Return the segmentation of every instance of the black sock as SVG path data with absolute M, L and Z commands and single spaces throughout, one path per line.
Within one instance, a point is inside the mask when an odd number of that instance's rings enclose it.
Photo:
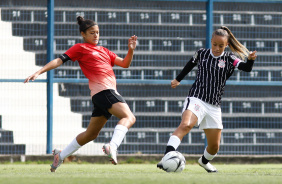
M 202 163 L 204 164 L 206 164 L 210 161 L 208 160 L 204 157 L 204 156 L 203 154 L 202 159 Z
M 172 146 L 167 146 L 166 149 L 165 153 L 164 154 L 164 155 L 171 151 L 175 151 L 175 148 Z

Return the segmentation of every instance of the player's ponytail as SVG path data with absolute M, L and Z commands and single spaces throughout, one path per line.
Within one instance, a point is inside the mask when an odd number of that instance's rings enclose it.
M 93 26 L 98 25 L 97 23 L 91 20 L 85 19 L 83 17 L 79 16 L 77 18 L 77 22 L 79 26 L 79 31 L 82 32 L 86 32 L 87 29 Z
M 226 36 L 228 39 L 229 46 L 232 52 L 239 55 L 239 57 L 243 60 L 245 60 L 246 56 L 247 58 L 249 54 L 249 50 L 237 40 L 230 30 L 225 26 L 220 27 L 222 28 L 216 30 L 213 34 L 212 37 L 215 35 L 222 36 Z

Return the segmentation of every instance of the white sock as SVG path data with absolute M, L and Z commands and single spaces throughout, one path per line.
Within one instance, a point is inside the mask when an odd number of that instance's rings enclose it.
M 63 160 L 65 158 L 69 156 L 79 149 L 81 146 L 82 145 L 79 145 L 76 139 L 76 137 L 66 148 L 62 150 L 60 154 L 60 158 Z
M 177 136 L 173 135 L 172 135 L 169 140 L 167 144 L 167 146 L 173 146 L 175 149 L 176 150 L 180 144 L 181 142 L 179 138 Z
M 112 148 L 116 150 L 119 147 L 125 136 L 128 130 L 128 128 L 122 125 L 116 125 L 115 130 L 114 128 L 114 133 L 110 142 L 111 149 Z
M 206 148 L 205 147 L 204 156 L 205 158 L 210 161 L 218 154 L 212 155 L 208 153 Z

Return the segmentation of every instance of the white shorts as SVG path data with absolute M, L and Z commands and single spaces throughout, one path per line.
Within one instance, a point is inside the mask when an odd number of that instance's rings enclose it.
M 197 98 L 193 97 L 187 97 L 185 100 L 182 112 L 182 115 L 185 110 L 189 110 L 191 111 L 197 116 L 198 120 L 196 126 L 199 126 L 199 129 L 203 130 L 204 129 L 223 129 L 221 113 L 221 108 L 218 106 L 212 105 L 201 100 Z

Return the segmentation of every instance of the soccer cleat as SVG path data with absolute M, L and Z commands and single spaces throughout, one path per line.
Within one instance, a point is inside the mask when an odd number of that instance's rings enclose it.
M 55 172 L 58 167 L 63 163 L 63 160 L 60 159 L 60 156 L 61 150 L 55 149 L 53 150 L 54 160 L 52 164 L 51 166 L 50 164 L 51 168 L 50 171 L 53 172 Z
M 157 164 L 157 168 L 164 170 L 163 168 L 162 161 L 161 161 Z
M 202 156 L 198 161 L 199 165 L 204 168 L 207 172 L 218 172 L 216 168 L 208 162 L 207 164 L 203 164 L 202 160 Z
M 110 144 L 105 144 L 102 149 L 103 149 L 103 152 L 110 158 L 109 160 L 113 163 L 111 164 L 117 165 L 117 150 L 115 150 L 111 149 Z

